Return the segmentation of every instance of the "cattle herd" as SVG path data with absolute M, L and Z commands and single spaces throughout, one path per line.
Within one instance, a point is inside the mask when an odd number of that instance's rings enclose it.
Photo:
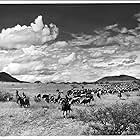
M 106 84 L 101 84 L 102 88 L 102 93 L 105 94 L 109 93 L 110 94 L 114 94 L 119 93 L 117 94 L 123 96 L 121 94 L 125 92 L 129 92 L 138 91 L 140 90 L 140 86 L 139 83 L 138 83 L 134 81 L 130 82 L 129 81 L 127 82 L 117 82 Z
M 134 82 L 111 82 L 113 83 L 103 84 L 97 84 L 99 85 L 98 88 L 94 88 L 87 89 L 89 88 L 84 88 L 84 86 L 82 86 L 82 89 L 77 89 L 73 88 L 69 90 L 64 94 L 63 92 L 58 89 L 56 90 L 57 94 L 54 95 L 50 94 L 43 94 L 43 95 L 39 93 L 35 96 L 34 97 L 34 101 L 36 102 L 40 102 L 43 100 L 47 102 L 48 103 L 56 103 L 61 105 L 62 113 L 63 111 L 63 116 L 66 117 L 68 112 L 72 111 L 71 106 L 71 105 L 78 104 L 85 104 L 83 105 L 90 104 L 92 100 L 93 102 L 95 97 L 101 99 L 101 96 L 107 94 L 117 94 L 120 99 L 121 99 L 122 95 L 122 93 L 126 92 L 139 91 L 140 89 L 140 85 Z M 29 97 L 26 96 L 24 92 L 21 97 L 19 94 L 17 89 L 16 91 L 16 101 L 20 106 L 21 107 L 30 107 L 30 101 Z

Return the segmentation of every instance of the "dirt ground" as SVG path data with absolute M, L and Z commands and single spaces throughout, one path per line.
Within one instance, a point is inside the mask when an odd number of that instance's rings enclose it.
M 31 107 L 29 108 L 20 108 L 18 104 L 14 102 L 0 102 L 0 136 L 78 136 L 83 135 L 83 131 L 85 130 L 87 126 L 80 121 L 77 121 L 75 118 L 77 111 L 77 109 L 83 109 L 91 107 L 97 108 L 105 106 L 112 106 L 112 104 L 125 102 L 127 103 L 136 102 L 140 103 L 140 96 L 138 96 L 139 92 L 131 92 L 129 98 L 124 94 L 121 101 L 116 95 L 103 95 L 100 99 L 96 97 L 94 97 L 95 100 L 89 105 L 73 105 L 72 107 L 72 111 L 67 119 L 63 118 L 62 112 L 61 111 L 61 107 L 59 104 L 49 103 L 49 104 L 43 101 L 38 103 L 36 103 L 33 99 L 33 97 L 39 93 L 43 94 L 48 93 L 52 94 L 56 94 L 56 89 L 58 89 L 63 90 L 65 94 L 67 90 L 71 88 L 71 86 L 70 85 L 62 84 L 40 84 L 20 83 L 0 83 L 0 91 L 5 91 L 15 95 L 15 92 L 17 88 L 21 94 L 23 92 L 30 97 L 31 103 Z M 87 88 L 96 88 L 96 85 L 87 85 Z

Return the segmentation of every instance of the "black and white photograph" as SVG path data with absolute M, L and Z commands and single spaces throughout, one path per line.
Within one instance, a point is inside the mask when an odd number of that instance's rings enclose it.
M 79 3 L 46 3 L 26 3 L 18 4 L 0 3 L 0 137 L 7 136 L 115 136 L 121 135 L 126 136 L 131 135 L 136 136 L 140 135 L 140 3 Z

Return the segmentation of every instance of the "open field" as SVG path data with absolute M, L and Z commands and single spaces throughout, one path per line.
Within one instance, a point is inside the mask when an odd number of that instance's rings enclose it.
M 69 115 L 67 119 L 63 118 L 63 116 L 61 110 L 61 105 L 57 103 L 47 103 L 43 101 L 36 103 L 33 99 L 33 97 L 39 93 L 43 94 L 48 93 L 52 94 L 56 94 L 56 89 L 58 89 L 63 90 L 65 95 L 67 90 L 71 88 L 71 86 L 70 85 L 62 84 L 42 84 L 20 83 L 0 83 L 0 91 L 4 92 L 8 92 L 15 95 L 16 88 L 17 90 L 18 88 L 19 92 L 19 93 L 26 92 L 24 93 L 30 97 L 31 104 L 30 108 L 20 108 L 18 104 L 17 103 L 12 101 L 8 102 L 0 102 L 0 136 L 40 136 L 72 136 L 87 135 L 87 133 L 85 133 L 87 130 L 89 126 L 89 122 L 87 122 L 82 118 L 87 116 L 87 121 L 88 119 L 87 112 L 88 112 L 93 109 L 93 110 L 97 110 L 101 108 L 110 107 L 111 107 L 115 104 L 121 105 L 127 103 L 127 104 L 136 103 L 140 103 L 140 95 L 139 91 L 129 93 L 130 97 L 125 96 L 125 93 L 124 93 L 121 101 L 116 95 L 107 94 L 109 95 L 102 95 L 100 99 L 95 96 L 93 101 L 88 105 L 82 105 L 80 104 L 72 105 L 72 111 Z M 99 86 L 95 85 L 86 85 L 85 88 L 96 88 Z

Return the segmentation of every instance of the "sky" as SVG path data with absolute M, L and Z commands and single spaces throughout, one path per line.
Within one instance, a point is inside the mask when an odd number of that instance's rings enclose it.
M 105 76 L 109 76 L 125 74 L 139 78 L 140 78 L 140 71 L 139 73 L 140 65 L 140 4 L 66 4 L 49 5 L 45 4 L 16 5 L 12 4 L 13 5 L 0 5 L 0 71 L 4 71 L 21 80 L 32 82 L 39 80 L 43 82 L 55 81 L 58 82 L 85 82 L 83 81 L 90 82 L 95 81 Z

